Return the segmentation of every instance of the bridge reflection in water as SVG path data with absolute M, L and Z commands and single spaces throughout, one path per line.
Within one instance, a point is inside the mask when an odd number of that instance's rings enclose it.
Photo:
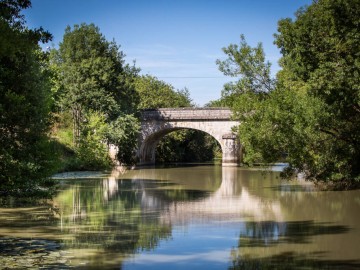
M 222 220 L 230 219 L 235 217 L 240 218 L 245 218 L 250 217 L 254 220 L 267 220 L 282 221 L 281 207 L 279 201 L 273 200 L 268 200 L 252 194 L 246 186 L 242 185 L 241 176 L 237 167 L 221 167 L 221 182 L 220 186 L 211 186 L 213 192 L 206 192 L 206 194 L 192 200 L 169 201 L 164 199 L 159 193 L 145 188 L 146 182 L 140 179 L 149 179 L 149 177 L 155 179 L 161 179 L 158 169 L 148 169 L 134 172 L 131 176 L 133 182 L 138 182 L 139 193 L 141 191 L 141 207 L 149 211 L 162 209 L 160 216 L 160 220 L 165 223 L 174 225 L 185 224 L 194 220 L 206 222 L 211 219 Z M 184 185 L 185 189 L 190 190 L 196 190 L 198 187 L 196 181 L 203 181 L 206 179 L 191 179 L 191 170 L 189 175 L 181 175 L 179 179 L 172 179 L 173 183 Z M 219 182 L 213 181 L 213 185 Z M 165 176 L 162 181 L 167 180 Z

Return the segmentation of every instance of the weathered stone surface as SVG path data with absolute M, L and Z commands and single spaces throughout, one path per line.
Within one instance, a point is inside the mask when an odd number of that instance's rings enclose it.
M 231 119 L 231 111 L 227 108 L 168 108 L 163 108 L 165 109 L 144 110 L 141 114 L 143 121 L 154 120 L 160 120 L 158 121 L 164 120 L 179 121 L 183 120 L 196 121 L 201 120 L 205 121 L 218 120 L 222 120 L 226 121 Z
M 165 109 L 147 110 L 142 111 L 141 132 L 139 139 L 139 147 L 137 153 L 141 165 L 155 163 L 155 154 L 156 146 L 162 137 L 173 131 L 183 129 L 193 129 L 202 131 L 207 133 L 214 137 L 219 143 L 222 149 L 223 154 L 223 158 L 222 162 L 224 166 L 229 166 L 238 165 L 241 161 L 241 145 L 237 137 L 232 131 L 232 127 L 239 125 L 239 122 L 231 120 L 231 110 L 227 108 L 163 108 Z

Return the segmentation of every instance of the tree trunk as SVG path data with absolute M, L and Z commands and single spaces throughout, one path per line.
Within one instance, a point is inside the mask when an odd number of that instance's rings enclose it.
M 81 125 L 81 109 L 79 105 L 75 105 L 72 110 L 73 118 L 73 142 L 76 148 L 77 147 L 78 147 L 80 139 L 81 133 L 81 129 L 80 131 Z

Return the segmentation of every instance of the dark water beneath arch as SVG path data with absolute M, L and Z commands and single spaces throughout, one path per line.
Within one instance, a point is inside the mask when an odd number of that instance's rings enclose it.
M 103 269 L 360 269 L 360 190 L 350 191 L 317 191 L 310 183 L 298 181 L 290 182 L 280 180 L 276 171 L 230 167 L 196 166 L 139 169 L 120 174 L 83 173 L 75 179 L 68 175 L 57 179 L 60 184 L 60 192 L 49 205 L 17 208 L 0 208 L 0 264 L 9 269 Z

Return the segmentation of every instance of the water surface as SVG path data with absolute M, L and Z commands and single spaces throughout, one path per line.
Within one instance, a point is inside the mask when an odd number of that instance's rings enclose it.
M 99 173 L 75 175 L 76 179 L 60 177 L 56 180 L 60 183 L 60 192 L 49 205 L 17 208 L 0 208 L 0 263 L 11 269 L 33 268 L 50 269 L 56 268 L 67 269 L 256 269 L 360 269 L 360 217 L 360 191 L 317 191 L 310 183 L 298 181 L 289 182 L 279 179 L 277 171 L 215 166 L 197 166 L 135 169 L 124 174 L 105 174 Z

